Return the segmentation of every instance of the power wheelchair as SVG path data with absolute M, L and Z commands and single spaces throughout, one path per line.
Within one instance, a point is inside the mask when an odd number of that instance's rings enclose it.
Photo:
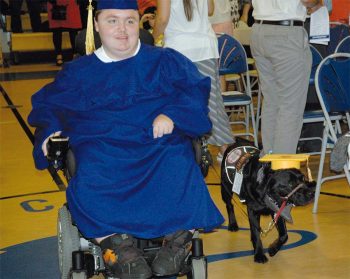
M 80 232 L 70 214 L 67 204 L 59 208 L 57 224 L 58 250 L 58 255 L 60 275 L 60 279 L 86 279 L 102 273 L 106 279 L 117 279 L 109 274 L 103 261 L 101 248 L 93 240 L 85 238 Z M 68 183 L 75 172 L 75 161 L 73 152 L 69 148 L 68 138 L 60 137 L 51 137 L 48 144 L 48 157 L 49 162 L 57 172 L 62 171 Z M 203 245 L 202 241 L 199 237 L 199 232 L 196 230 L 192 242 L 191 252 L 186 259 L 182 269 L 178 276 L 186 276 L 193 279 L 207 279 L 207 260 L 203 253 Z M 193 144 L 196 160 L 200 167 L 204 176 L 207 175 L 211 159 L 206 142 L 197 139 Z M 146 261 L 150 264 L 153 260 L 162 243 L 162 238 L 149 240 L 145 239 L 137 239 L 137 248 L 143 250 Z

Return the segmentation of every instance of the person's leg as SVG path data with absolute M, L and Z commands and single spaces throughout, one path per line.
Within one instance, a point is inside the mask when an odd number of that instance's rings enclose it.
M 30 20 L 33 33 L 34 32 L 40 32 L 41 30 L 41 18 L 40 14 L 41 10 L 41 1 L 35 0 L 26 0 L 30 17 Z
M 180 272 L 184 264 L 185 260 L 189 253 L 191 249 L 192 245 L 193 231 L 179 231 L 168 235 L 164 239 L 162 248 L 158 252 L 152 264 L 152 270 L 155 275 L 159 276 L 163 276 L 174 275 Z
M 72 49 L 73 56 L 76 53 L 75 48 L 75 41 L 78 31 L 74 29 L 70 30 L 69 31 L 70 42 Z
M 116 234 L 109 236 L 96 239 L 100 246 L 102 251 L 103 259 L 105 263 L 107 269 L 114 277 L 121 278 L 146 279 L 152 277 L 152 272 L 146 261 L 143 256 L 143 252 L 136 248 L 135 242 L 134 238 L 130 235 L 126 234 Z
M 257 69 L 259 73 L 259 78 L 261 89 L 263 96 L 263 102 L 261 116 L 261 134 L 263 146 L 263 150 L 265 154 L 272 152 L 274 143 L 274 137 L 277 120 L 279 99 L 277 93 L 277 87 L 274 69 L 270 58 L 265 56 L 264 30 L 264 26 L 255 23 L 252 30 L 251 51 L 255 61 Z
M 11 31 L 14 33 L 21 33 L 23 32 L 22 28 L 21 17 L 21 9 L 23 2 L 23 0 L 10 0 L 9 4 L 11 13 Z
M 218 63 L 216 59 L 210 59 L 208 60 L 200 61 L 195 63 L 200 73 L 211 78 L 211 90 L 209 98 L 209 116 L 212 123 L 212 128 L 210 137 L 208 139 L 208 143 L 214 145 L 219 146 L 221 155 L 226 149 L 228 144 L 234 143 L 234 139 L 228 117 L 226 112 L 221 94 L 219 78 L 218 69 Z
M 88 10 L 87 10 L 89 2 L 90 1 L 84 0 L 78 0 L 77 2 L 79 6 L 79 8 L 82 24 L 82 29 L 86 29 L 87 25 Z
M 55 50 L 56 58 L 56 64 L 57 66 L 61 66 L 63 64 L 62 49 L 62 30 L 58 28 L 57 29 L 53 29 L 52 34 L 53 32 L 53 42 Z
M 299 140 L 303 122 L 303 115 L 305 108 L 308 87 L 311 69 L 312 58 L 308 42 L 308 38 L 305 30 L 301 27 L 287 27 L 282 29 L 281 33 L 288 34 L 287 39 L 282 41 L 284 45 L 280 47 L 281 51 L 274 56 L 274 66 L 276 70 L 277 82 L 279 88 L 278 93 L 280 100 L 280 108 L 277 120 L 276 130 L 273 149 L 274 153 L 296 153 L 297 145 Z
M 311 55 L 305 30 L 301 27 L 284 27 L 280 26 L 255 24 L 253 27 L 252 42 L 252 48 L 253 54 L 256 53 L 256 49 L 262 48 L 261 52 L 263 57 L 267 57 L 271 64 L 270 70 L 273 74 L 275 80 L 269 80 L 264 78 L 266 69 L 261 68 L 262 63 L 257 56 L 256 62 L 264 96 L 264 100 L 262 118 L 262 133 L 264 149 L 265 152 L 282 153 L 295 153 L 300 134 L 305 103 L 311 67 Z M 269 86 L 268 82 L 273 82 L 274 86 L 274 92 L 267 92 Z M 267 96 L 272 98 L 274 102 L 272 106 Z M 269 140 L 269 144 L 267 147 L 266 141 L 267 136 Z M 253 38 L 255 34 L 258 38 Z

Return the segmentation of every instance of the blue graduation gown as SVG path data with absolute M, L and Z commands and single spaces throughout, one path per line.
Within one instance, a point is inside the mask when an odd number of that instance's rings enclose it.
M 208 115 L 208 95 L 210 91 L 210 79 L 202 76 L 192 62 L 174 50 L 141 45 L 139 52 L 133 57 L 117 62 L 105 63 L 98 59 L 96 55 L 85 56 L 66 65 L 58 74 L 54 82 L 47 85 L 31 97 L 33 108 L 27 121 L 36 128 L 35 136 L 36 140 L 33 153 L 37 169 L 47 168 L 47 161 L 41 150 L 42 141 L 55 131 L 60 131 L 70 138 L 70 145 L 76 157 L 77 173 L 71 180 L 66 191 L 68 205 L 73 218 L 83 235 L 90 238 L 100 237 L 116 233 L 127 233 L 137 237 L 146 238 L 159 237 L 178 230 L 200 228 L 211 229 L 221 224 L 224 220 L 211 198 L 199 168 L 195 161 L 190 138 L 198 137 L 210 131 L 211 125 Z M 172 134 L 153 139 L 152 121 L 160 114 L 164 114 L 173 120 L 175 127 Z

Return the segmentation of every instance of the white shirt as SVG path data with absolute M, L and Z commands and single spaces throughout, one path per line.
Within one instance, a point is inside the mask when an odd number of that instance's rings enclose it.
M 304 7 L 300 1 L 301 0 L 252 0 L 252 4 L 254 9 L 253 12 L 253 16 L 255 20 L 269 20 L 273 21 L 284 20 L 296 20 L 305 21 L 306 15 L 307 13 L 305 5 Z
M 101 47 L 94 51 L 94 53 L 101 61 L 105 63 L 109 63 L 123 60 L 121 59 L 114 59 L 108 56 L 103 47 L 102 45 Z M 136 55 L 139 52 L 141 44 L 140 45 L 140 40 L 138 40 L 138 44 L 137 48 L 132 56 L 132 57 Z
M 226 22 L 231 22 L 231 6 L 229 0 L 215 0 L 214 3 L 214 11 L 213 15 L 209 17 L 209 20 L 211 24 L 216 24 Z
M 201 61 L 213 58 L 219 58 L 217 39 L 208 18 L 208 8 L 206 0 L 192 0 L 193 8 L 193 17 L 191 21 L 187 21 L 184 10 L 183 0 L 171 0 L 170 15 L 168 23 L 164 33 L 164 46 L 175 49 L 187 57 L 193 62 Z

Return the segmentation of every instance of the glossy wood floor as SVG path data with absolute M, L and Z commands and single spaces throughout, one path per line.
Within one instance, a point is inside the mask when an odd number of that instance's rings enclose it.
M 36 65 L 13 66 L 0 69 L 0 82 L 1 86 L 0 105 L 0 251 L 0 278 L 5 279 L 58 279 L 56 232 L 57 209 L 65 202 L 65 192 L 53 180 L 48 171 L 37 171 L 34 167 L 32 157 L 32 129 L 28 129 L 26 119 L 31 108 L 30 99 L 32 94 L 52 79 L 59 68 L 53 65 L 40 64 Z M 246 278 L 350 278 L 350 189 L 345 179 L 324 183 L 319 203 L 318 214 L 311 214 L 312 206 L 292 209 L 294 224 L 288 226 L 290 239 L 284 249 L 265 264 L 257 264 L 253 262 L 252 251 L 245 208 L 238 203 L 236 213 L 241 230 L 234 233 L 228 232 L 224 226 L 213 233 L 203 234 L 205 253 L 208 257 L 208 278 L 213 279 Z M 215 162 L 206 180 L 211 194 L 220 211 L 226 216 L 225 208 L 220 196 L 220 185 L 219 165 Z M 311 167 L 315 178 L 317 173 L 318 156 L 311 158 Z M 277 232 L 273 231 L 264 239 L 265 247 L 274 240 Z M 267 226 L 269 219 L 262 219 L 262 227 Z M 213 156 L 218 152 L 215 148 L 211 148 Z

